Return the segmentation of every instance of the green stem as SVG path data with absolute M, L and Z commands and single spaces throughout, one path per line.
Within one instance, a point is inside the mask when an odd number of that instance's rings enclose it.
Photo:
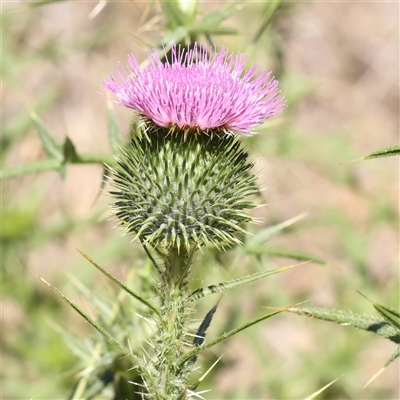
M 0 171 L 0 179 L 7 179 L 33 173 L 37 173 L 45 171 L 56 170 L 60 170 L 62 162 L 54 158 L 42 160 L 26 164 L 5 168 Z
M 189 259 L 188 254 L 185 249 L 174 247 L 168 251 L 168 253 L 166 256 L 166 280 L 171 288 L 175 288 L 177 293 L 178 293 L 189 272 L 190 268 L 191 256 Z
M 103 154 L 78 154 L 78 159 L 75 163 L 82 164 L 103 164 L 105 163 L 109 165 L 114 165 L 116 161 L 115 162 L 115 158 L 109 155 Z
M 149 389 L 149 398 L 156 400 L 169 400 L 176 399 L 187 389 L 187 379 L 188 373 L 179 366 L 177 360 L 184 355 L 184 344 L 186 340 L 187 324 L 187 319 L 191 310 L 188 306 L 186 290 L 191 260 L 191 255 L 184 251 L 180 251 L 176 248 L 171 248 L 164 258 L 165 264 L 165 273 L 163 283 L 160 289 L 161 306 L 160 311 L 161 316 L 158 325 L 158 329 L 154 337 L 155 353 L 154 362 L 150 369 L 154 371 L 154 387 L 149 386 L 152 382 L 147 382 Z
M 49 158 L 37 161 L 30 163 L 4 168 L 0 172 L 0 180 L 12 178 L 45 171 L 60 171 L 63 166 L 63 161 L 56 158 Z M 103 164 L 105 163 L 111 166 L 115 164 L 115 160 L 112 156 L 101 154 L 78 154 L 76 159 L 69 162 L 73 164 Z

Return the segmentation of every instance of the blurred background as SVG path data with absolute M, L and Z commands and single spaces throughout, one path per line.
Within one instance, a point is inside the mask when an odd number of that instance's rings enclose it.
M 265 313 L 265 307 L 280 307 L 307 300 L 309 305 L 375 314 L 371 304 L 357 293 L 356 289 L 373 300 L 394 307 L 399 307 L 398 230 L 399 171 L 397 158 L 345 163 L 374 151 L 398 144 L 399 76 L 399 3 L 379 2 L 282 2 L 275 10 L 266 30 L 261 29 L 269 2 L 244 2 L 222 25 L 237 30 L 238 34 L 213 36 L 216 43 L 251 55 L 247 65 L 257 62 L 261 69 L 272 70 L 288 103 L 286 111 L 258 130 L 267 133 L 246 139 L 260 177 L 265 207 L 254 211 L 263 223 L 252 231 L 307 213 L 305 217 L 273 238 L 266 246 L 309 253 L 326 261 L 327 265 L 309 264 L 224 294 L 207 337 L 211 337 Z M 74 248 L 81 250 L 122 280 L 144 257 L 138 245 L 124 235 L 109 212 L 107 188 L 100 194 L 103 168 L 99 165 L 70 165 L 64 180 L 57 172 L 44 172 L 2 181 L 2 374 L 4 399 L 67 399 L 80 368 L 60 332 L 69 332 L 88 342 L 94 337 L 91 327 L 35 277 L 39 274 L 90 312 L 91 305 L 77 288 L 76 279 L 97 294 L 113 299 L 113 288 Z M 47 4 L 14 1 L 3 4 L 2 72 L 3 106 L 2 164 L 10 167 L 43 159 L 45 154 L 29 113 L 33 109 L 61 142 L 68 136 L 80 153 L 111 154 L 107 133 L 107 103 L 101 82 L 120 62 L 126 66 L 127 54 L 134 53 L 139 62 L 145 60 L 148 49 L 157 46 L 165 36 L 163 13 L 158 3 L 137 1 L 115 2 L 42 2 Z M 396 349 L 393 343 L 364 332 L 286 313 L 272 318 L 227 341 L 200 357 L 203 372 L 221 355 L 225 356 L 198 390 L 213 389 L 205 396 L 210 399 L 302 399 L 342 375 L 340 380 L 319 396 L 323 399 L 399 399 L 399 361 L 395 362 L 364 390 L 364 386 Z M 213 254 L 204 254 L 195 275 L 205 285 L 294 262 L 282 257 L 236 258 L 234 249 L 216 260 Z M 198 17 L 228 8 L 224 1 L 200 1 Z M 127 133 L 132 116 L 130 110 L 115 106 L 121 131 Z M 199 319 L 219 298 L 209 298 L 199 305 Z M 145 273 L 137 267 L 137 278 Z

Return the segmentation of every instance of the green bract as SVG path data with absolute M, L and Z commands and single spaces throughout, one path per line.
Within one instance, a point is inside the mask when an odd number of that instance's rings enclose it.
M 168 249 L 173 248 L 188 250 L 209 244 L 223 248 L 240 242 L 235 233 L 244 232 L 242 224 L 253 220 L 245 211 L 256 206 L 245 197 L 259 192 L 255 182 L 256 178 L 250 171 L 253 165 L 248 159 L 248 153 L 240 147 L 241 139 L 217 130 L 207 135 L 196 132 L 173 132 L 146 121 L 146 135 L 133 131 L 132 138 L 119 157 L 115 168 L 113 185 L 116 190 L 110 193 L 117 199 L 114 205 L 117 216 L 130 233 L 134 233 L 143 241 L 155 247 Z

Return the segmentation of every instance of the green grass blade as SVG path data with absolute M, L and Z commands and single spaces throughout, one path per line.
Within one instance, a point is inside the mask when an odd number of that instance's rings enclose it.
M 58 140 L 48 129 L 44 123 L 35 112 L 31 112 L 31 117 L 36 127 L 41 141 L 44 149 L 49 156 L 58 160 L 61 161 L 64 159 L 63 150 L 61 143 Z
M 188 352 L 182 356 L 177 360 L 177 365 L 180 366 L 190 359 L 195 356 L 200 352 L 209 348 L 217 344 L 250 327 L 260 322 L 280 313 L 286 310 L 286 307 L 275 312 L 268 314 L 249 322 L 244 324 L 237 328 L 225 333 L 214 340 L 201 346 L 195 348 Z
M 132 291 L 122 283 L 96 263 L 87 255 L 78 249 L 76 250 L 85 258 L 102 273 L 127 293 L 152 310 L 161 318 L 160 312 L 150 303 L 146 300 Z
M 302 263 L 286 266 L 270 270 L 257 273 L 240 278 L 234 279 L 205 287 L 196 290 L 189 295 L 188 299 L 195 301 L 209 295 L 218 293 L 222 293 L 228 290 L 239 286 L 243 284 L 249 283 L 268 276 L 289 270 L 298 266 L 308 263 L 309 261 Z
M 91 325 L 107 339 L 110 343 L 114 345 L 126 356 L 136 365 L 138 365 L 138 361 L 134 355 L 124 346 L 106 330 L 94 321 L 94 320 L 72 301 L 67 298 L 61 291 L 38 275 L 39 280 L 44 284 L 50 288 L 58 295 L 69 305 L 73 308 Z
M 0 179 L 8 179 L 25 175 L 30 174 L 37 173 L 45 171 L 59 171 L 63 162 L 53 158 L 52 159 L 48 158 L 50 159 L 41 160 L 34 162 L 20 165 L 12 167 L 5 168 L 0 171 Z

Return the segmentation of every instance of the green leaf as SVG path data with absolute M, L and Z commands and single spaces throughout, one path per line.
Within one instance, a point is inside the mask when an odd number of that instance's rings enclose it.
M 69 137 L 67 136 L 64 142 L 63 147 L 63 162 L 66 163 L 75 163 L 79 161 L 79 157 L 76 151 L 75 146 Z
M 167 25 L 169 29 L 173 29 L 179 26 L 185 26 L 189 25 L 192 21 L 186 14 L 182 12 L 179 6 L 176 2 L 172 2 L 167 0 L 162 0 L 161 5 L 164 15 L 167 20 Z
M 286 310 L 286 307 L 275 312 L 268 314 L 249 322 L 244 324 L 237 328 L 225 333 L 216 339 L 193 349 L 182 356 L 177 360 L 177 365 L 180 366 L 190 359 L 195 356 L 200 352 L 211 347 L 248 328 L 260 322 L 280 313 Z
M 83 361 L 87 361 L 90 357 L 91 353 L 86 343 L 81 340 L 81 338 L 65 330 L 64 328 L 57 324 L 52 320 L 48 318 L 48 322 L 52 327 L 53 329 L 59 333 L 62 338 L 64 343 L 65 343 L 74 355 Z
M 172 31 L 167 32 L 164 36 L 161 41 L 165 46 L 166 51 L 168 51 L 174 44 L 179 43 L 183 43 L 186 37 L 187 39 L 188 35 L 188 31 L 187 28 L 182 26 L 178 26 L 177 28 Z
M 111 280 L 118 286 L 122 289 L 127 293 L 133 297 L 152 310 L 161 318 L 160 312 L 150 303 L 146 300 L 132 291 L 113 276 L 96 263 L 87 255 L 78 249 L 76 250 L 102 273 Z
M 340 163 L 343 164 L 350 163 L 363 160 L 375 159 L 376 158 L 391 157 L 400 155 L 400 145 L 396 145 L 388 148 L 371 153 L 360 158 L 356 159 L 346 162 Z
M 281 4 L 281 0 L 276 0 L 278 1 L 272 1 L 267 4 L 265 11 L 262 17 L 262 20 L 261 25 L 257 31 L 257 32 L 253 40 L 253 44 L 257 42 L 268 27 L 274 16 L 274 15 L 279 8 Z
M 361 158 L 364 160 L 372 159 L 376 158 L 389 157 L 396 156 L 400 155 L 400 144 L 396 146 L 390 147 L 385 149 L 374 152 L 364 156 Z
M 301 260 L 306 261 L 311 261 L 319 264 L 326 265 L 325 261 L 309 253 L 300 252 L 282 248 L 273 248 L 262 246 L 254 246 L 246 249 L 246 253 L 250 254 L 259 255 L 265 255 L 282 257 L 287 258 L 292 258 L 301 261 Z
M 190 34 L 194 35 L 198 35 L 202 34 L 207 35 L 234 35 L 238 34 L 238 30 L 234 28 L 229 27 L 217 26 L 211 24 L 199 23 L 200 24 L 193 25 L 187 28 L 187 32 Z
M 55 136 L 53 136 L 43 122 L 35 112 L 31 112 L 31 117 L 36 127 L 41 141 L 44 149 L 49 156 L 58 160 L 61 161 L 64 159 L 63 152 L 61 144 Z
M 390 307 L 385 306 L 381 304 L 377 303 L 374 302 L 362 293 L 358 291 L 357 292 L 371 303 L 376 310 L 384 319 L 388 324 L 398 331 L 399 336 L 400 334 L 400 312 Z
M 341 325 L 350 326 L 362 330 L 374 333 L 379 336 L 386 338 L 400 345 L 400 336 L 399 331 L 392 326 L 388 324 L 385 320 L 378 317 L 370 316 L 363 314 L 356 314 L 349 311 L 327 309 L 323 308 L 312 307 L 302 308 L 290 308 L 286 311 L 312 318 L 336 323 Z
M 79 161 L 79 158 L 76 151 L 75 147 L 73 143 L 69 138 L 70 137 L 66 137 L 66 138 L 63 145 L 63 160 L 62 165 L 60 169 L 60 173 L 62 178 L 65 179 L 67 171 L 68 164 L 71 163 L 75 163 Z
M 50 288 L 58 295 L 69 305 L 73 308 L 91 325 L 107 339 L 110 343 L 114 345 L 126 356 L 136 365 L 138 365 L 138 360 L 136 356 L 130 352 L 128 348 L 127 348 L 96 322 L 78 306 L 72 301 L 64 295 L 61 291 L 38 275 L 39 280 L 48 287 Z
M 245 250 L 250 252 L 252 247 L 256 247 L 262 244 L 264 244 L 274 236 L 280 232 L 284 229 L 292 225 L 303 218 L 308 214 L 304 213 L 281 223 L 268 227 L 257 232 L 254 236 L 249 238 L 244 245 Z
M 1 140 L 2 151 L 4 151 L 9 147 L 11 143 L 25 136 L 35 124 L 30 114 L 25 108 L 20 111 L 14 117 L 8 118 L 8 121 L 4 121 L 5 125 L 3 128 L 3 136 Z M 38 112 L 43 112 L 50 106 L 55 103 L 60 96 L 60 89 L 52 87 L 42 93 L 38 94 L 32 107 Z M 4 54 L 3 56 L 3 62 L 4 60 Z
M 400 313 L 397 311 L 389 307 L 387 307 L 381 304 L 376 303 L 372 303 L 374 307 L 380 315 L 393 327 L 398 330 L 400 335 Z
M 112 101 L 108 101 L 107 105 L 108 111 L 108 135 L 111 149 L 113 154 L 115 155 L 119 154 L 123 141 L 123 136 L 119 128 Z
M 235 4 L 230 6 L 226 8 L 207 15 L 202 19 L 203 23 L 207 23 L 209 25 L 213 25 L 216 27 L 224 21 L 233 15 L 238 11 L 242 10 L 246 5 L 243 1 L 241 4 Z
M 110 320 L 113 312 L 113 306 L 95 293 L 95 292 L 91 290 L 72 274 L 68 274 L 69 279 L 74 285 L 82 294 L 84 296 L 88 299 L 91 305 L 93 305 L 96 310 L 96 315 L 100 316 L 102 321 Z
M 61 167 L 62 162 L 58 160 L 53 158 L 54 159 L 47 159 L 34 162 L 11 167 L 5 168 L 0 171 L 0 179 L 7 179 L 29 174 L 52 170 L 55 171 L 59 171 Z
M 243 284 L 249 283 L 265 277 L 285 271 L 306 263 L 301 263 L 299 264 L 291 265 L 282 267 L 267 271 L 257 273 L 240 278 L 220 283 L 197 289 L 193 293 L 189 295 L 188 299 L 195 301 L 206 296 L 213 294 L 225 292 L 226 290 L 234 288 Z

